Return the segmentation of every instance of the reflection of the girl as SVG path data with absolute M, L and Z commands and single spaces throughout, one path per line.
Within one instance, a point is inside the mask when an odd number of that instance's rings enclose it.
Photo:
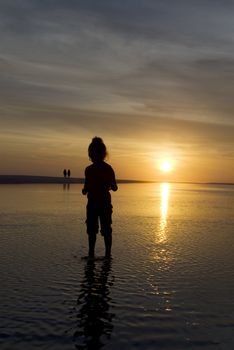
M 108 279 L 111 269 L 111 259 L 107 259 L 102 261 L 88 260 L 85 266 L 84 273 L 84 278 L 81 284 L 81 287 L 77 302 L 77 325 L 74 337 L 75 345 L 77 349 L 100 349 L 107 343 L 110 338 L 113 327 L 112 320 L 115 315 L 109 311 L 111 299 L 110 296 L 110 288 L 113 283 L 113 275 L 110 281 Z

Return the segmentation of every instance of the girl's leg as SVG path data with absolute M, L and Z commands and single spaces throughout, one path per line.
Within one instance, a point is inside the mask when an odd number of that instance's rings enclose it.
M 89 248 L 89 255 L 90 257 L 94 257 L 95 246 L 96 240 L 96 235 L 98 232 L 99 227 L 98 226 L 98 215 L 96 207 L 91 205 L 88 202 L 87 209 L 87 217 L 86 221 L 88 238 Z
M 105 247 L 105 255 L 106 257 L 110 257 L 111 256 L 112 238 L 112 226 L 111 228 L 112 220 L 112 205 L 110 204 L 103 208 L 100 214 L 101 233 L 104 237 Z
M 104 236 L 105 248 L 105 255 L 108 259 L 111 255 L 112 239 L 112 234 L 109 234 Z
M 89 239 L 89 257 L 94 257 L 95 246 L 96 240 L 96 234 L 90 234 L 88 235 Z

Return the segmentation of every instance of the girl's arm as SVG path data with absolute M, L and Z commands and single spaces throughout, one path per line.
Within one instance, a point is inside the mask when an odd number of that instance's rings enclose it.
M 86 195 L 88 191 L 87 190 L 85 187 L 82 189 L 82 194 L 85 195 Z
M 116 183 L 112 183 L 111 186 L 111 190 L 116 191 L 118 190 L 118 187 Z
M 82 190 L 82 194 L 85 195 L 88 193 L 87 182 L 86 169 L 85 172 L 85 181 L 84 186 Z
M 118 190 L 118 187 L 116 182 L 114 170 L 112 168 L 112 173 L 111 186 L 111 190 L 116 191 Z

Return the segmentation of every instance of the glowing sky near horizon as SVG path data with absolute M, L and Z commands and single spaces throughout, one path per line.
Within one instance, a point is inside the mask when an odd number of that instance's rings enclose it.
M 14 1 L 0 0 L 0 90 L 0 174 L 62 175 L 63 168 L 71 168 L 73 176 L 83 176 L 84 167 L 88 164 L 87 147 L 92 137 L 97 135 L 103 138 L 110 152 L 109 161 L 115 169 L 117 178 L 166 181 L 211 181 L 230 182 L 234 181 L 234 30 L 234 5 L 233 1 L 201 0 L 136 0 L 114 1 L 49 0 L 45 1 L 28 0 Z M 164 174 L 155 164 L 162 159 L 173 159 L 173 170 Z

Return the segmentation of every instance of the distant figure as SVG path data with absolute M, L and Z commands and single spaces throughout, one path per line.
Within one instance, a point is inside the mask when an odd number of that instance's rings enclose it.
M 105 255 L 108 259 L 111 255 L 112 237 L 112 208 L 110 190 L 117 191 L 118 188 L 116 182 L 114 171 L 111 166 L 104 161 L 107 155 L 106 147 L 101 138 L 97 137 L 94 137 L 88 149 L 88 154 L 93 164 L 92 164 L 85 169 L 85 182 L 84 187 L 81 192 L 88 197 L 87 210 L 87 217 L 86 221 L 88 238 L 89 238 L 89 257 L 94 257 L 94 253 L 96 240 L 96 235 L 99 230 L 99 221 L 101 228 L 101 233 L 104 238 L 105 246 Z
M 68 169 L 67 174 L 67 175 L 70 179 L 71 172 L 70 169 Z
M 67 172 L 65 168 L 63 171 L 64 178 L 66 178 L 67 174 Z

